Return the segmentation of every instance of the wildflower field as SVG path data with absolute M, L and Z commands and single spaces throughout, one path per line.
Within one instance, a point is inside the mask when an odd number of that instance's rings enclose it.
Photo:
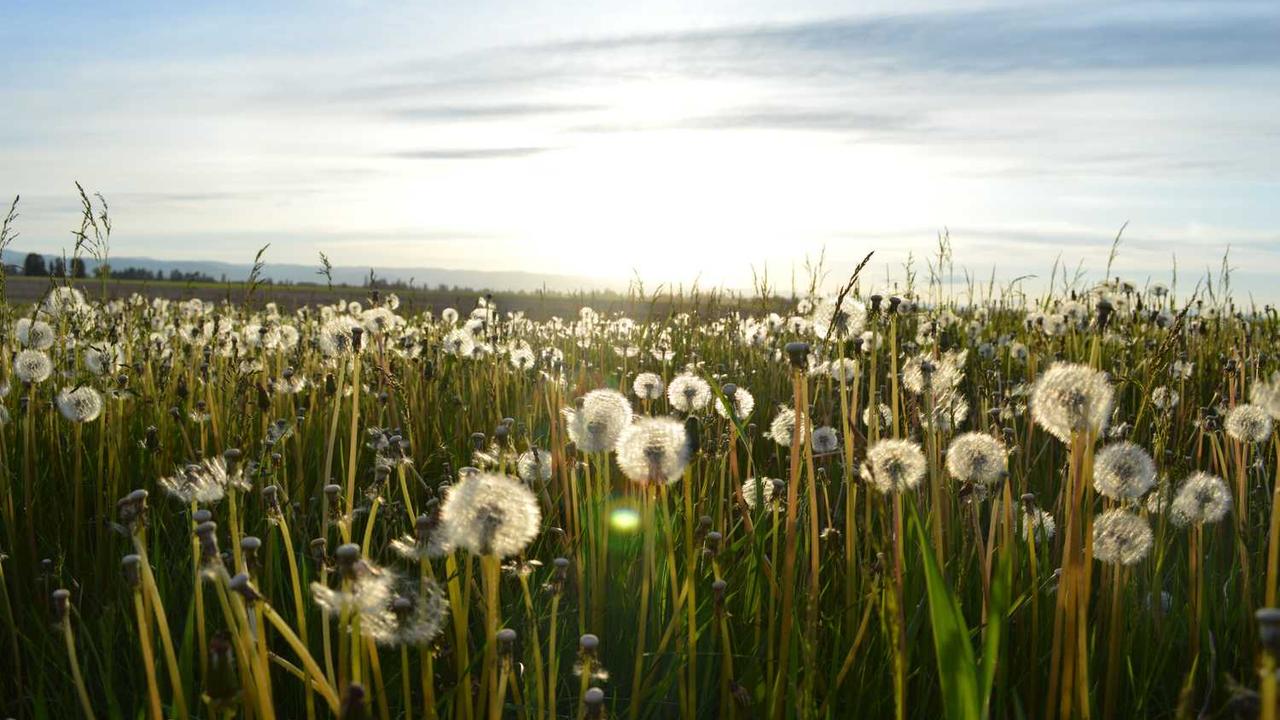
M 763 291 L 758 299 L 636 294 L 633 317 L 583 308 L 573 316 L 531 319 L 479 297 L 469 306 L 408 313 L 386 292 L 288 311 L 266 302 L 104 296 L 54 282 L 37 304 L 3 305 L 0 371 L 0 713 L 17 718 L 530 718 L 1053 718 L 1276 717 L 1275 653 L 1280 646 L 1280 523 L 1274 419 L 1280 417 L 1280 320 L 1271 308 L 1235 305 L 1220 286 L 1181 291 L 1154 284 L 1060 282 L 1041 296 L 976 288 L 956 294 L 941 283 L 880 285 L 856 272 L 836 293 Z

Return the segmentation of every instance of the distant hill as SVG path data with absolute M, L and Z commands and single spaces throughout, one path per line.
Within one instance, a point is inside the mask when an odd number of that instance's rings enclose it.
M 379 281 L 394 283 L 412 283 L 415 287 L 433 289 L 441 286 L 518 292 L 545 289 L 549 291 L 566 292 L 604 290 L 626 290 L 626 282 L 611 282 L 589 277 L 509 271 L 460 270 L 424 267 L 373 267 L 335 266 L 330 270 L 334 285 L 362 286 L 367 281 L 371 269 Z M 117 270 L 133 267 L 166 274 L 175 269 L 183 273 L 198 272 L 218 280 L 245 280 L 251 271 L 252 264 L 196 260 L 163 260 L 144 257 L 110 257 L 109 264 Z M 303 283 L 324 284 L 327 279 L 318 274 L 319 264 L 309 265 L 271 262 L 268 258 L 262 276 L 279 283 Z M 0 257 L 3 264 L 21 266 L 29 251 L 7 250 Z M 88 272 L 91 276 L 98 265 L 91 257 L 84 257 Z M 58 255 L 44 254 L 46 264 L 51 264 Z

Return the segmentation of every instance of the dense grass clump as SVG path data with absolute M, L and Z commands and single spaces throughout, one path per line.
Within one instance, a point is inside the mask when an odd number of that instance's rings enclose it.
M 179 718 L 872 718 L 1275 717 L 1276 616 L 1280 576 L 1280 486 L 1277 482 L 1280 323 L 1274 313 L 1114 281 L 1027 301 L 954 301 L 933 288 L 872 292 L 854 279 L 840 294 L 735 302 L 650 303 L 642 320 L 583 307 L 577 316 L 534 321 L 486 302 L 437 314 L 402 312 L 394 295 L 299 308 L 145 298 L 91 300 L 73 286 L 55 286 L 34 306 L 4 306 L 0 401 L 0 710 L 19 718 Z

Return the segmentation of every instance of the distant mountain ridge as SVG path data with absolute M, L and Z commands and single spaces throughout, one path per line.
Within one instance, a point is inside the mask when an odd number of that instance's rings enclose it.
M 561 292 L 604 290 L 626 290 L 626 283 L 581 276 L 507 271 L 461 270 L 425 267 L 378 267 L 333 266 L 330 271 L 334 285 L 362 286 L 368 279 L 371 268 L 378 281 L 412 283 L 416 287 L 432 289 L 439 286 L 515 292 L 545 290 Z M 244 281 L 252 270 L 252 264 L 197 260 L 165 260 L 143 257 L 110 257 L 108 263 L 117 270 L 133 267 L 166 274 L 175 269 L 185 273 L 199 272 L 217 280 Z M 279 283 L 296 283 L 326 284 L 326 278 L 318 273 L 319 263 L 310 265 L 271 262 L 268 258 L 261 275 Z M 3 251 L 0 260 L 7 265 L 22 266 L 29 251 L 11 250 Z M 92 257 L 84 257 L 88 273 L 92 275 L 98 264 Z M 48 265 L 61 255 L 41 253 Z

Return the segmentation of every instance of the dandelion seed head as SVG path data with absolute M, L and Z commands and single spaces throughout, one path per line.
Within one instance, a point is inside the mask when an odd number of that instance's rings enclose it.
M 749 508 L 754 510 L 762 505 L 771 508 L 781 507 L 783 499 L 782 490 L 784 483 L 780 480 L 763 477 L 759 478 L 749 478 L 742 484 L 741 488 L 743 499 Z
M 632 408 L 626 397 L 616 391 L 608 389 L 598 389 L 587 393 L 582 399 L 581 407 L 563 409 L 570 438 L 580 451 L 587 453 L 607 452 L 614 448 L 622 431 L 632 421 Z
M 1093 537 L 1093 550 L 1094 558 L 1105 563 L 1129 566 L 1138 563 L 1148 555 L 1153 543 L 1153 535 L 1150 527 L 1146 520 L 1126 510 L 1115 509 L 1105 512 L 1094 520 Z
M 665 384 L 660 376 L 651 372 L 644 372 L 638 374 L 635 378 L 632 386 L 634 394 L 641 399 L 650 400 L 655 400 L 661 398 L 665 388 Z
M 812 325 L 815 334 L 820 338 L 844 338 L 858 335 L 864 330 L 866 319 L 866 307 L 861 301 L 848 297 L 842 298 L 831 297 L 825 299 L 813 310 Z
M 1219 477 L 1203 472 L 1196 472 L 1186 479 L 1175 496 L 1169 507 L 1169 516 L 1173 523 L 1178 526 L 1199 525 L 1218 522 L 1224 518 L 1232 508 L 1232 498 L 1226 483 Z
M 635 483 L 669 484 L 677 481 L 690 461 L 690 447 L 684 423 L 672 418 L 658 417 L 637 420 L 623 429 L 616 446 L 618 465 L 626 476 Z
M 68 421 L 79 423 L 92 422 L 98 418 L 103 408 L 103 402 L 101 394 L 93 388 L 88 386 L 82 386 L 75 388 L 63 388 L 55 400 L 59 411 Z
M 814 430 L 812 438 L 813 450 L 815 454 L 822 455 L 835 452 L 839 447 L 839 439 L 838 434 L 833 427 L 820 427 Z
M 1005 477 L 1007 470 L 1007 451 L 1002 442 L 989 434 L 978 432 L 970 432 L 958 436 L 952 441 L 947 450 L 945 463 L 948 473 L 958 481 L 984 486 L 996 483 Z
M 1053 364 L 1034 385 L 1031 398 L 1032 417 L 1038 425 L 1065 443 L 1069 443 L 1074 432 L 1087 432 L 1099 433 L 1104 430 L 1110 415 L 1113 399 L 1113 390 L 1105 374 L 1083 365 L 1059 362 Z
M 50 324 L 42 320 L 27 318 L 22 318 L 16 321 L 14 329 L 15 335 L 21 345 L 27 348 L 38 350 L 47 350 L 52 347 L 56 340 L 56 332 Z
M 1272 374 L 1268 382 L 1255 382 L 1250 391 L 1250 399 L 1251 403 L 1260 407 L 1272 418 L 1280 421 L 1280 370 Z
M 878 442 L 867 451 L 867 457 L 861 467 L 861 476 L 878 491 L 885 494 L 898 493 L 915 490 L 920 484 L 927 470 L 927 463 L 919 444 L 908 440 L 886 439 Z
M 795 411 L 790 408 L 782 407 L 771 421 L 768 436 L 778 444 L 787 447 L 791 447 L 798 434 L 800 443 L 806 439 L 806 428 L 802 426 L 797 434 L 797 420 Z
M 1131 442 L 1124 441 L 1110 444 L 1097 453 L 1094 459 L 1093 480 L 1094 487 L 1100 494 L 1113 499 L 1136 499 L 1142 497 L 1156 484 L 1156 466 L 1150 455 L 1141 447 Z
M 1056 522 L 1052 515 L 1042 509 L 1032 507 L 1023 509 L 1022 516 L 1022 524 L 1021 528 L 1024 539 L 1030 536 L 1036 544 L 1051 541 L 1056 532 Z
M 544 484 L 550 481 L 552 476 L 552 456 L 548 451 L 534 448 L 521 454 L 517 461 L 517 471 L 519 478 L 528 484 Z
M 48 379 L 53 371 L 53 365 L 48 355 L 39 350 L 27 349 L 17 353 L 13 361 L 13 373 L 21 382 L 35 384 L 40 383 Z
M 754 409 L 755 403 L 754 397 L 747 389 L 737 386 L 729 399 L 732 403 L 735 419 L 744 420 L 749 417 Z M 729 419 L 728 409 L 723 401 L 718 399 L 713 403 L 717 414 L 726 419 Z
M 1258 443 L 1263 442 L 1271 436 L 1273 424 L 1271 416 L 1260 406 L 1252 404 L 1242 404 L 1234 407 L 1227 413 L 1223 427 L 1229 436 L 1241 442 L 1248 443 Z
M 479 555 L 494 555 L 501 559 L 520 554 L 539 532 L 541 511 L 535 496 L 522 482 L 503 476 L 475 471 L 463 473 L 460 481 L 449 489 L 441 506 L 439 531 L 442 547 L 447 549 L 460 548 Z
M 668 399 L 672 407 L 679 411 L 687 413 L 699 411 L 706 407 L 711 398 L 711 390 L 709 384 L 702 378 L 691 373 L 684 373 L 673 378 L 667 390 Z

